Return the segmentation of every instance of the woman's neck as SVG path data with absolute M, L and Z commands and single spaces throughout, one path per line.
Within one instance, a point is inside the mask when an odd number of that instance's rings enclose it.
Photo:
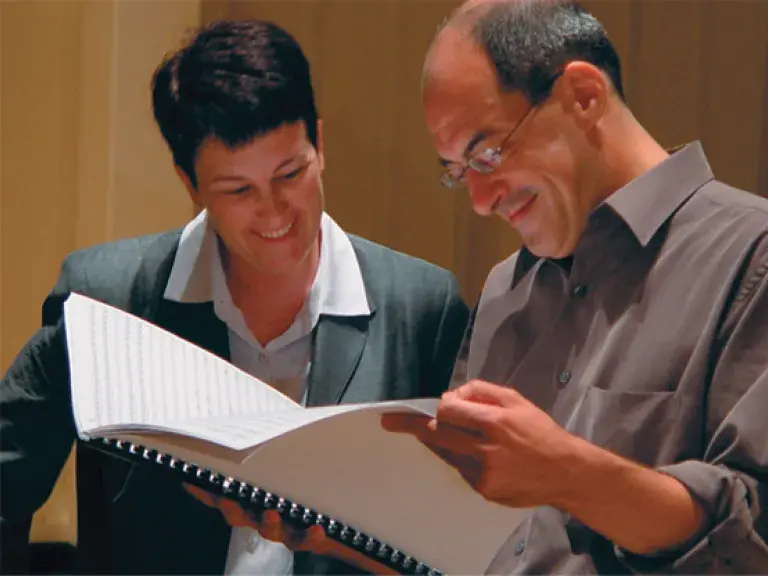
M 289 328 L 304 305 L 312 287 L 319 264 L 319 241 L 317 248 L 312 250 L 300 263 L 285 272 L 277 273 L 262 272 L 243 262 L 228 258 L 224 267 L 228 289 L 234 303 L 240 310 L 250 331 L 259 343 L 264 346 L 282 334 Z

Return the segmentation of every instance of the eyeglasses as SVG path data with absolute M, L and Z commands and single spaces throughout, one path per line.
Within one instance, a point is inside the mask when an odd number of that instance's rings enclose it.
M 444 187 L 454 189 L 465 187 L 464 178 L 467 170 L 471 169 L 481 174 L 489 174 L 496 170 L 502 163 L 504 159 L 502 154 L 507 143 L 511 137 L 518 129 L 536 107 L 531 107 L 526 113 L 515 125 L 498 146 L 487 148 L 475 154 L 467 160 L 467 164 L 463 167 L 459 167 L 459 173 L 454 172 L 457 169 L 448 169 L 443 172 L 440 177 L 440 182 Z

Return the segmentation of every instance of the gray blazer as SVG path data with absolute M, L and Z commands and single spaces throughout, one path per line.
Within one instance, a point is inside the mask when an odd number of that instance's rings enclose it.
M 65 259 L 58 281 L 43 305 L 42 326 L 15 359 L 2 380 L 0 402 L 0 528 L 1 572 L 23 572 L 31 517 L 47 499 L 76 438 L 70 405 L 67 358 L 63 331 L 62 304 L 73 290 L 136 314 L 229 360 L 227 327 L 215 316 L 211 303 L 182 303 L 165 300 L 163 296 L 182 230 L 166 233 L 115 242 L 75 252 Z M 366 317 L 321 317 L 314 334 L 313 358 L 308 387 L 309 406 L 423 396 L 438 396 L 446 389 L 468 317 L 468 309 L 459 296 L 456 280 L 449 271 L 357 237 L 349 236 L 359 260 L 372 314 Z M 77 444 L 78 539 L 78 571 L 92 573 L 210 574 L 223 573 L 230 531 L 219 512 L 196 502 L 178 483 L 154 468 L 136 466 Z M 348 573 L 354 570 L 330 559 L 297 553 L 296 573 Z M 333 478 L 318 478 L 317 482 L 333 482 Z

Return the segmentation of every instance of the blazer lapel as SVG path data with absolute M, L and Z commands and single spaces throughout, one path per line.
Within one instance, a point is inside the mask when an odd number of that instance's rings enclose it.
M 175 257 L 180 233 L 164 237 L 148 250 L 131 291 L 130 309 L 137 315 L 226 360 L 230 360 L 229 339 L 227 327 L 216 315 L 211 302 L 199 303 L 182 303 L 164 299 L 164 295 Z M 205 551 L 200 553 L 193 552 L 187 556 L 167 561 L 163 559 L 154 566 L 177 565 L 181 573 L 222 573 L 225 565 L 231 530 L 220 516 L 210 514 L 188 494 L 181 493 L 182 489 L 178 483 L 158 479 L 149 481 L 157 499 L 166 503 L 165 513 L 175 515 L 181 534 L 174 534 L 172 538 L 188 538 L 192 542 L 201 531 L 207 534 Z M 143 473 L 157 473 L 152 469 L 145 469 Z M 187 536 L 183 533 L 188 529 L 194 534 Z M 157 540 L 164 538 L 165 534 L 157 534 Z
M 130 308 L 134 313 L 159 326 L 227 360 L 230 358 L 227 326 L 215 315 L 212 302 L 196 303 L 181 303 L 164 299 L 164 294 L 174 262 L 181 232 L 165 235 L 148 250 L 131 291 L 131 301 Z
M 212 303 L 182 303 L 165 300 L 160 303 L 154 322 L 158 325 L 226 360 L 230 361 L 229 335 L 227 327 L 215 314 Z
M 349 317 L 321 316 L 316 329 L 314 340 L 312 364 L 308 381 L 307 406 L 316 406 L 338 404 L 358 365 L 366 343 L 370 316 Z

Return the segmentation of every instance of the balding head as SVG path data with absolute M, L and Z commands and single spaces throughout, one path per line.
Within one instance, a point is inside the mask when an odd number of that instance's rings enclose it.
M 500 89 L 506 92 L 520 91 L 535 104 L 548 96 L 554 81 L 565 65 L 574 61 L 585 61 L 597 67 L 605 73 L 618 93 L 623 99 L 623 92 L 619 58 L 604 29 L 597 19 L 571 0 L 467 0 L 454 11 L 439 28 L 425 59 L 423 74 L 424 83 L 450 78 L 449 70 L 457 55 L 463 51 L 479 51 L 493 65 Z M 452 76 L 465 76 L 468 72 L 454 70 Z
M 619 130 L 611 115 L 616 108 L 610 81 L 620 87 L 618 57 L 597 20 L 572 2 L 564 0 L 467 0 L 452 13 L 438 30 L 425 61 L 423 95 L 425 119 L 441 164 L 446 168 L 442 181 L 466 185 L 475 211 L 483 215 L 498 214 L 516 228 L 529 250 L 542 257 L 561 257 L 570 253 L 583 229 L 599 188 L 588 183 L 600 158 L 599 143 L 609 141 Z

